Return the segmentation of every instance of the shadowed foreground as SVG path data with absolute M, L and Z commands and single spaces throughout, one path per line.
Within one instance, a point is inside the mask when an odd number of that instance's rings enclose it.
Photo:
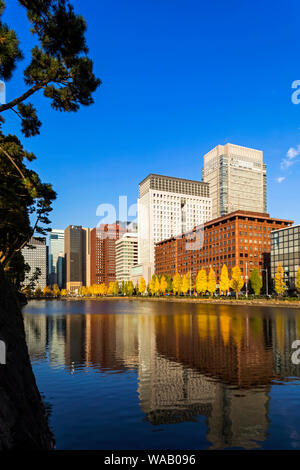
M 0 267 L 0 339 L 6 343 L 6 365 L 0 365 L 0 450 L 7 449 L 50 449 L 54 447 L 54 439 L 49 427 L 46 412 L 39 393 L 29 359 L 25 336 L 22 314 L 14 295 Z

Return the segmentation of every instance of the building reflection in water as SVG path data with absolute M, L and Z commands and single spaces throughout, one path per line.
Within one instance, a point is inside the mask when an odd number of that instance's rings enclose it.
M 171 315 L 169 306 L 160 314 L 152 314 L 146 303 L 140 314 L 102 314 L 38 315 L 24 314 L 28 346 L 32 361 L 48 360 L 52 367 L 64 367 L 72 373 L 87 368 L 92 368 L 102 373 L 124 373 L 131 370 L 136 371 L 138 376 L 138 392 L 141 408 L 148 421 L 154 425 L 174 423 L 206 417 L 207 429 L 206 435 L 211 448 L 241 447 L 250 448 L 260 447 L 260 442 L 266 440 L 268 429 L 269 394 L 273 380 L 280 381 L 299 376 L 299 368 L 291 363 L 291 343 L 300 336 L 300 319 L 294 311 L 263 308 L 258 311 L 252 308 L 240 310 L 224 305 L 219 307 L 194 305 L 188 308 L 181 304 L 177 313 Z

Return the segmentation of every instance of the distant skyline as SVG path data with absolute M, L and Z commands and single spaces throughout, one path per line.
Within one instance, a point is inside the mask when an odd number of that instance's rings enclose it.
M 176 0 L 127 0 L 84 1 L 70 0 L 77 12 L 85 17 L 88 27 L 87 39 L 96 72 L 103 82 L 94 97 L 96 103 L 73 114 L 55 112 L 50 107 L 49 101 L 40 94 L 33 98 L 43 123 L 40 136 L 28 139 L 18 134 L 19 124 L 17 116 L 7 111 L 4 132 L 17 133 L 27 149 L 34 152 L 38 159 L 30 165 L 40 174 L 43 181 L 51 183 L 58 194 L 51 214 L 52 228 L 64 228 L 71 224 L 95 227 L 101 218 L 95 214 L 98 205 L 105 203 L 117 206 L 119 196 L 128 195 L 128 205 L 135 204 L 138 196 L 138 184 L 150 173 L 200 180 L 204 154 L 217 145 L 230 143 L 262 150 L 267 167 L 268 189 L 268 211 L 272 217 L 291 219 L 300 224 L 300 213 L 298 200 L 300 171 L 300 105 L 292 104 L 292 83 L 300 78 L 298 34 L 299 2 L 291 0 L 288 4 L 268 0 L 264 2 L 215 1 L 208 3 L 191 0 L 184 2 Z M 13 79 L 5 84 L 9 99 L 25 89 L 22 71 L 28 60 L 28 52 L 34 44 L 24 10 L 16 1 L 8 1 L 3 19 L 18 32 L 25 58 L 18 67 Z

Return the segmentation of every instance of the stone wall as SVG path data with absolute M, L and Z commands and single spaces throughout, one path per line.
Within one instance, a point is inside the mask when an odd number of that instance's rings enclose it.
M 6 343 L 6 364 L 0 364 L 0 450 L 7 449 L 54 449 L 54 438 L 48 424 L 47 415 L 38 390 L 30 362 L 26 342 L 22 315 L 20 307 L 12 290 L 5 277 L 0 265 L 0 340 Z

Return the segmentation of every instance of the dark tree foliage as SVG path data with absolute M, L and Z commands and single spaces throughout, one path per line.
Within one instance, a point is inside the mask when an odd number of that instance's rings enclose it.
M 37 40 L 37 45 L 31 50 L 31 58 L 24 70 L 24 82 L 26 87 L 23 93 L 5 104 L 0 104 L 0 125 L 3 125 L 5 112 L 13 111 L 21 118 L 21 131 L 27 137 L 39 134 L 41 124 L 36 109 L 28 100 L 34 93 L 40 92 L 50 99 L 52 108 L 59 111 L 76 112 L 82 104 L 87 106 L 93 103 L 92 94 L 102 82 L 93 74 L 93 62 L 87 57 L 88 49 L 85 38 L 86 26 L 84 18 L 74 12 L 73 6 L 66 0 L 17 0 L 25 8 L 31 27 L 31 31 Z M 17 137 L 13 135 L 6 135 L 0 130 L 0 263 L 16 286 L 22 282 L 26 268 L 20 252 L 34 233 L 45 235 L 49 230 L 51 205 L 56 196 L 50 184 L 41 183 L 39 175 L 27 167 L 26 161 L 31 161 L 36 157 L 31 153 L 26 151 Z M 0 79 L 6 81 L 11 79 L 18 63 L 24 58 L 16 32 L 1 20 L 6 2 L 0 0 Z
M 11 259 L 7 264 L 5 270 L 6 278 L 10 281 L 11 285 L 15 288 L 16 291 L 19 291 L 25 279 L 25 276 L 29 274 L 30 270 L 30 266 L 24 262 L 24 258 L 21 252 L 17 252 Z
M 41 182 L 39 176 L 34 171 L 27 168 L 25 164 L 26 160 L 31 161 L 35 158 L 33 154 L 25 151 L 17 137 L 12 135 L 4 136 L 0 131 L 0 148 L 11 157 L 12 161 L 1 154 L 0 167 L 0 262 L 5 269 L 15 254 L 20 252 L 34 233 L 45 235 L 50 230 L 46 227 L 50 222 L 48 216 L 52 209 L 51 204 L 56 195 L 51 186 Z M 31 220 L 35 220 L 34 225 L 31 225 Z

